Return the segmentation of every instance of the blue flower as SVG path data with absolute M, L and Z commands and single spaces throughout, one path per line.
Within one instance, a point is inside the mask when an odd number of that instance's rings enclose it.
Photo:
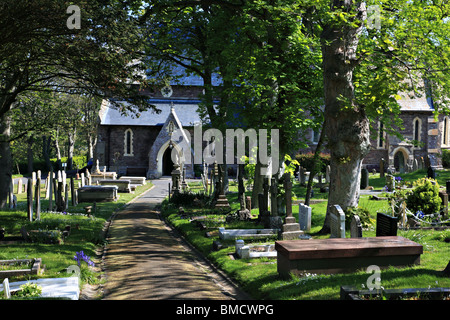
M 420 219 L 424 217 L 424 213 L 423 212 L 419 210 L 419 211 L 416 212 L 416 217 Z
M 395 177 L 395 179 L 398 183 L 399 182 L 403 180 L 401 177 Z
M 95 265 L 92 260 L 91 262 L 89 255 L 88 257 L 83 251 L 79 251 L 81 252 L 76 252 L 76 254 L 73 259 L 77 261 L 78 266 L 81 266 L 81 262 L 84 261 L 89 265 L 87 266 L 93 266 Z

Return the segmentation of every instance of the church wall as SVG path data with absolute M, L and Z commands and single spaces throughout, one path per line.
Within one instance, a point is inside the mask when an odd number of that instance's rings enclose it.
M 119 174 L 126 174 L 127 168 L 143 168 L 148 169 L 148 152 L 160 129 L 160 127 L 126 126 L 100 126 L 99 131 L 99 135 L 100 149 L 97 145 L 97 155 L 99 160 L 100 166 L 109 166 L 109 171 L 118 171 Z M 132 151 L 131 155 L 125 155 L 125 131 L 131 128 L 132 134 Z M 103 157 L 101 156 L 102 150 L 104 155 Z

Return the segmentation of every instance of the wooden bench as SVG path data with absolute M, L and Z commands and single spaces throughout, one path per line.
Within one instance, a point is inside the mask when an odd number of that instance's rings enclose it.
M 420 256 L 423 252 L 423 246 L 403 237 L 390 236 L 388 237 L 350 238 L 316 239 L 312 240 L 278 241 L 274 244 L 277 252 L 277 267 L 279 275 L 283 277 L 288 277 L 290 273 L 297 274 L 301 274 L 305 272 L 312 273 L 323 273 L 328 274 L 353 272 L 367 267 L 370 265 L 376 265 L 381 268 L 389 266 L 403 266 L 416 264 L 420 264 Z

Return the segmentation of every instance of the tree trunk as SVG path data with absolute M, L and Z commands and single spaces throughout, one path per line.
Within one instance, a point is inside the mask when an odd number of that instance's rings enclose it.
M 11 125 L 9 116 L 2 115 L 0 119 L 0 208 L 5 208 L 7 204 L 8 198 L 8 194 L 12 177 L 12 160 L 10 146 L 10 133 L 11 135 L 10 127 Z
M 51 166 L 50 154 L 51 144 L 51 135 L 47 136 L 43 136 L 42 139 L 42 154 L 45 161 L 47 170 L 51 171 L 50 170 Z
M 33 152 L 33 144 L 34 140 L 33 136 L 30 136 L 27 140 L 27 170 L 28 174 L 31 174 L 33 171 L 33 159 L 34 161 Z
M 68 151 L 67 166 L 67 170 L 72 170 L 73 168 L 73 162 L 74 148 L 76 137 L 76 128 L 74 128 L 72 132 L 69 132 L 68 139 Z
M 255 165 L 255 169 L 254 176 L 252 194 L 252 208 L 258 208 L 258 194 L 263 192 L 263 181 L 264 177 L 261 173 L 261 164 L 258 160 Z
M 59 129 L 56 130 L 55 142 L 54 140 L 56 153 L 57 161 L 55 171 L 56 172 L 62 169 L 61 162 L 61 155 L 59 143 Z
M 312 185 L 313 184 L 313 180 L 317 172 L 317 163 L 322 149 L 326 134 L 325 129 L 325 122 L 324 124 L 321 131 L 319 140 L 317 145 L 316 148 L 313 159 L 313 167 L 310 173 L 306 192 L 305 200 L 304 204 L 308 206 L 309 206 L 310 202 Z
M 90 132 L 88 135 L 88 153 L 89 159 L 93 159 L 94 157 L 94 151 L 97 141 L 97 137 L 94 137 Z
M 354 97 L 354 87 L 352 82 L 353 70 L 357 65 L 356 54 L 361 28 L 349 25 L 340 25 L 326 26 L 322 34 L 322 47 L 324 86 L 326 129 L 328 135 L 328 147 L 330 151 L 330 186 L 327 213 L 322 232 L 329 232 L 329 215 L 330 207 L 337 204 L 344 210 L 349 207 L 358 205 L 359 197 L 360 175 L 362 160 L 370 149 L 369 122 L 363 107 L 356 104 Z M 365 12 L 365 7 L 363 3 L 356 5 L 350 1 L 341 2 L 336 0 L 333 4 L 333 10 L 337 7 L 347 10 L 354 9 L 358 12 L 356 19 L 362 24 Z

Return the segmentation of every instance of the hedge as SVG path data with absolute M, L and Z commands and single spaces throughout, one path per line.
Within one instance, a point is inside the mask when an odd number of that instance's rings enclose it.
M 13 174 L 19 174 L 17 167 L 19 167 L 20 174 L 27 174 L 28 169 L 28 165 L 27 161 L 22 161 L 17 163 L 13 161 Z M 73 159 L 73 169 L 81 169 L 87 165 L 87 161 L 86 156 L 74 156 Z M 40 170 L 47 173 L 48 169 L 44 160 L 33 160 L 33 170 L 35 171 Z M 57 158 L 50 159 L 54 169 L 56 168 Z M 67 163 L 67 157 L 62 157 L 61 160 L 62 163 Z

